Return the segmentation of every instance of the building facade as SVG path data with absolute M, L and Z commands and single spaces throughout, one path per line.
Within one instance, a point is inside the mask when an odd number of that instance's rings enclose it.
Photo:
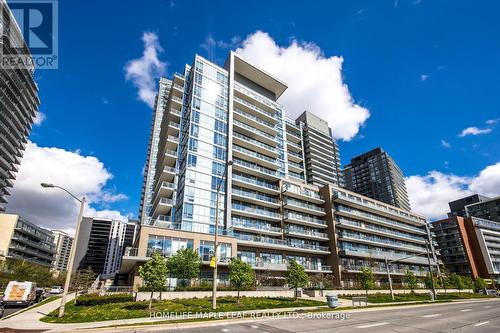
M 5 210 L 5 205 L 16 174 L 27 143 L 27 139 L 38 111 L 40 101 L 38 97 L 38 88 L 33 78 L 34 67 L 28 68 L 21 66 L 14 68 L 0 66 L 0 211 Z M 25 48 L 23 54 L 30 54 L 23 39 L 22 34 L 6 2 L 0 0 L 0 28 L 2 32 L 0 43 L 2 50 L 2 57 L 16 57 L 15 48 L 3 46 L 8 45 Z
M 500 223 L 475 217 L 450 216 L 449 218 L 432 223 L 436 234 L 436 238 L 441 254 L 441 259 L 449 272 L 468 275 L 475 279 L 478 277 L 486 278 L 495 280 L 497 284 L 500 283 Z
M 79 232 L 75 262 L 76 269 L 81 270 L 89 267 L 103 279 L 113 278 L 119 271 L 123 254 L 126 246 L 130 246 L 133 242 L 135 237 L 138 233 L 139 229 L 138 221 L 133 221 L 127 222 L 109 219 L 100 218 L 84 217 Z
M 384 151 L 379 147 L 356 157 L 350 160 L 352 162 L 344 167 L 344 177 L 345 187 L 350 190 L 366 196 L 409 211 L 410 205 L 408 197 L 403 173 L 394 160 Z
M 459 216 L 464 217 L 468 216 L 466 210 L 466 206 L 485 201 L 491 199 L 491 198 L 482 195 L 476 194 L 469 196 L 456 200 L 449 202 L 450 214 L 452 216 Z
M 151 213 L 153 190 L 153 184 L 156 171 L 156 167 L 162 119 L 165 112 L 167 102 L 172 82 L 172 81 L 162 77 L 159 81 L 158 92 L 155 99 L 155 104 L 153 110 L 152 121 L 146 161 L 144 172 L 144 177 L 141 195 L 141 203 L 139 211 L 139 219 L 142 224 L 150 224 L 151 218 Z
M 54 236 L 51 231 L 37 226 L 18 215 L 0 213 L 0 225 L 2 226 L 0 230 L 0 258 L 4 259 L 9 258 L 23 260 L 44 266 L 52 268 L 56 253 L 56 248 L 54 242 Z
M 495 198 L 485 199 L 480 202 L 468 205 L 465 208 L 467 216 L 471 216 L 493 221 L 500 222 L 500 196 Z
M 52 234 L 54 235 L 54 243 L 56 247 L 56 255 L 53 268 L 58 271 L 62 272 L 63 271 L 67 271 L 68 267 L 71 250 L 73 242 L 73 238 L 66 233 L 62 231 L 58 230 L 52 230 Z
M 137 270 L 156 250 L 168 257 L 182 247 L 194 248 L 201 255 L 203 264 L 200 278 L 210 278 L 213 270 L 208 265 L 214 247 L 213 238 L 217 209 L 217 190 L 220 184 L 219 216 L 220 250 L 217 255 L 220 265 L 219 280 L 227 279 L 227 257 L 236 256 L 253 266 L 260 284 L 270 275 L 282 282 L 289 261 L 296 260 L 309 274 L 320 273 L 329 275 L 338 286 L 352 284 L 361 265 L 374 265 L 378 277 L 381 273 L 380 266 L 386 255 L 395 261 L 391 266 L 396 277 L 407 269 L 423 274 L 427 266 L 423 260 L 429 235 L 425 218 L 339 188 L 338 152 L 326 122 L 306 112 L 296 120 L 288 119 L 278 100 L 287 87 L 283 82 L 231 52 L 224 66 L 220 67 L 197 55 L 191 65 L 187 65 L 183 74 L 174 74 L 161 129 L 152 202 L 151 226 L 143 227 L 134 247 L 126 250 L 120 273 L 130 273 L 130 285 L 141 286 Z M 416 257 L 404 259 L 402 263 L 396 262 L 412 255 Z

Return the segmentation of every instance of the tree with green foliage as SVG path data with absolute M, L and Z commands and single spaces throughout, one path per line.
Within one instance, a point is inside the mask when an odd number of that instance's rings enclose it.
M 424 279 L 424 283 L 426 288 L 428 289 L 432 289 L 433 287 L 433 283 L 434 281 L 434 286 L 440 286 L 440 282 L 438 278 L 432 274 L 432 279 L 431 277 L 431 273 L 427 273 L 427 274 Z
M 230 281 L 231 285 L 237 289 L 237 304 L 240 300 L 240 289 L 252 286 L 255 282 L 255 273 L 252 268 L 251 265 L 245 262 L 238 258 L 231 258 L 228 266 L 229 272 Z
M 468 289 L 473 290 L 474 288 L 474 282 L 470 276 L 462 276 L 463 283 L 465 288 Z
M 407 270 L 405 273 L 405 281 L 411 291 L 412 296 L 413 295 L 415 294 L 415 290 L 418 286 L 418 279 L 414 272 Z
M 361 285 L 367 296 L 368 294 L 368 290 L 374 289 L 375 281 L 372 268 L 368 267 L 362 267 L 361 270 L 360 279 Z
M 190 280 L 199 276 L 201 264 L 201 260 L 197 252 L 192 249 L 188 248 L 183 248 L 179 250 L 178 249 L 177 253 L 168 258 L 166 263 L 169 274 L 173 277 L 181 280 L 181 284 L 185 286 L 187 280 Z
M 75 300 L 77 299 L 78 293 L 79 291 L 84 290 L 88 290 L 96 279 L 97 275 L 92 269 L 90 266 L 85 269 L 77 271 L 74 276 L 72 280 L 72 287 L 75 291 Z
M 158 252 L 154 252 L 151 257 L 143 266 L 139 267 L 139 276 L 143 279 L 145 287 L 151 292 L 149 304 L 149 310 L 151 310 L 153 297 L 153 292 L 159 292 L 163 291 L 166 287 L 166 283 L 167 267 L 164 257 Z
M 465 288 L 463 280 L 461 276 L 456 274 L 457 273 L 451 273 L 448 278 L 450 282 L 451 285 L 455 288 L 459 290 L 459 292 L 460 292 Z
M 486 283 L 484 279 L 480 277 L 479 277 L 474 281 L 474 285 L 476 292 L 479 292 L 481 290 L 485 290 L 487 287 Z
M 309 281 L 309 277 L 302 266 L 293 259 L 289 263 L 286 273 L 286 279 L 288 286 L 295 290 L 295 299 L 299 298 L 298 297 L 298 289 L 303 288 L 307 285 Z

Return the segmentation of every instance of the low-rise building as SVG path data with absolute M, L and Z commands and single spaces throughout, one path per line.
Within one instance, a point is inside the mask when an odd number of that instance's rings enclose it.
M 4 258 L 8 258 L 24 260 L 52 268 L 56 253 L 56 247 L 54 243 L 54 236 L 51 231 L 40 227 L 15 214 L 8 214 L 0 213 L 0 256 Z

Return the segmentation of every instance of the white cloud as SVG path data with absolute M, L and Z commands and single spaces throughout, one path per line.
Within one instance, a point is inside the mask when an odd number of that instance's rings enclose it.
M 429 75 L 427 74 L 422 74 L 420 77 L 421 81 L 426 81 L 429 77 Z
M 95 208 L 95 204 L 107 204 L 127 199 L 126 195 L 119 193 L 114 193 L 105 187 L 107 183 L 113 176 L 96 157 L 82 155 L 78 152 L 73 152 L 53 147 L 41 147 L 29 140 L 7 207 L 7 211 L 18 214 L 37 224 L 48 228 L 65 230 L 70 232 L 74 229 L 79 207 L 78 202 L 59 189 L 45 189 L 40 186 L 41 182 L 53 183 L 64 187 L 80 198 L 85 196 L 88 204 L 85 211 L 85 215 L 92 216 L 107 217 L 119 219 L 127 219 L 117 210 L 100 210 Z
M 441 140 L 441 146 L 443 146 L 445 148 L 451 148 L 451 144 L 448 142 L 442 139 Z
M 425 175 L 415 175 L 406 178 L 406 184 L 412 208 L 416 212 L 422 214 L 431 219 L 445 218 L 449 209 L 448 202 L 459 199 L 466 196 L 477 193 L 488 196 L 494 197 L 500 195 L 500 162 L 485 168 L 477 175 L 470 177 L 447 174 L 437 171 L 432 171 Z
M 36 126 L 40 126 L 42 123 L 42 122 L 46 120 L 46 115 L 43 113 L 39 111 L 36 114 L 33 124 Z
M 138 99 L 153 107 L 156 91 L 156 81 L 163 75 L 165 75 L 167 63 L 160 61 L 159 55 L 163 50 L 158 40 L 158 36 L 152 32 L 144 32 L 142 38 L 144 45 L 144 50 L 141 58 L 131 60 L 125 65 L 126 79 L 131 80 L 138 90 Z
M 279 46 L 267 33 L 258 31 L 244 39 L 241 47 L 236 50 L 237 53 L 285 82 L 288 86 L 287 90 L 279 100 L 285 106 L 287 115 L 291 118 L 295 118 L 305 110 L 309 111 L 326 120 L 332 129 L 333 135 L 336 139 L 350 140 L 356 135 L 369 117 L 369 110 L 359 105 L 355 104 L 347 86 L 343 81 L 342 72 L 343 57 L 334 56 L 326 57 L 321 49 L 313 43 L 300 42 L 296 40 L 292 40 L 289 46 L 283 47 Z
M 490 128 L 483 128 L 473 127 L 470 127 L 463 129 L 459 135 L 461 137 L 469 136 L 470 135 L 474 136 L 483 134 L 487 134 L 491 132 L 493 130 Z
M 494 125 L 498 124 L 499 119 L 489 119 L 484 123 L 488 126 L 484 128 L 475 127 L 475 126 L 464 128 L 458 135 L 459 137 L 463 137 L 471 135 L 474 136 L 484 134 L 488 134 L 492 132 L 493 130 Z

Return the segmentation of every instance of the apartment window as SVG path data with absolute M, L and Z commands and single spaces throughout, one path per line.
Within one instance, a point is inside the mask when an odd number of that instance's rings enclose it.
M 198 137 L 199 133 L 199 126 L 195 124 L 192 124 L 190 132 L 192 137 Z
M 191 115 L 191 119 L 193 123 L 199 123 L 200 119 L 200 113 L 197 111 L 192 111 Z
M 226 133 L 227 131 L 227 125 L 223 122 L 217 119 L 216 118 L 214 125 L 214 130 L 218 132 Z
M 198 150 L 198 140 L 193 138 L 190 138 L 189 143 L 189 150 L 195 152 Z
M 213 157 L 220 160 L 226 160 L 226 152 L 224 148 L 216 146 L 214 146 L 213 149 Z
M 214 133 L 214 144 L 222 146 L 226 146 L 226 139 L 225 135 L 223 135 L 219 133 Z
M 195 109 L 200 110 L 201 106 L 201 100 L 198 98 L 194 97 L 192 103 L 192 108 Z
M 204 66 L 202 62 L 197 60 L 195 64 L 195 69 L 201 73 L 203 73 L 203 70 Z
M 214 161 L 212 163 L 212 172 L 214 175 L 221 176 L 224 174 L 225 169 L 225 165 Z
M 188 154 L 188 167 L 196 167 L 197 163 L 197 157 L 196 155 Z
M 201 97 L 202 93 L 202 88 L 200 86 L 196 85 L 194 85 L 193 91 L 193 95 L 198 96 L 196 97 Z
M 201 85 L 202 84 L 203 76 L 199 73 L 195 73 L 194 82 Z
M 184 217 L 191 218 L 193 217 L 193 204 L 189 204 L 187 202 L 184 206 Z

